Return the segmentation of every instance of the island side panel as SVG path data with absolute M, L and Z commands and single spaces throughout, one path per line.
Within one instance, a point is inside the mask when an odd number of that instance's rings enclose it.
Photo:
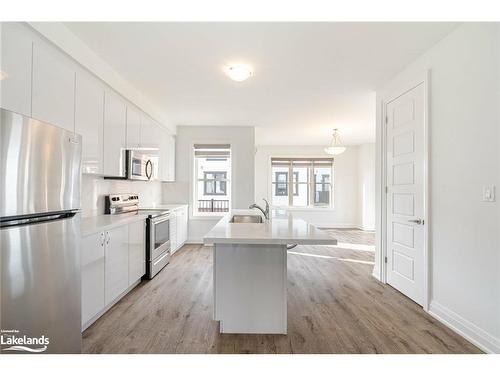
M 286 245 L 223 244 L 214 244 L 214 319 L 220 321 L 220 333 L 248 333 L 271 334 L 286 334 L 287 330 L 287 258 Z

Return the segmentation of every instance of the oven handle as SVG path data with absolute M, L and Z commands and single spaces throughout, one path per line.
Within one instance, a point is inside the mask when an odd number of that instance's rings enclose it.
M 154 225 L 162 223 L 169 220 L 170 218 L 170 216 L 166 216 L 168 217 L 163 217 L 155 219 L 152 219 L 152 222 Z

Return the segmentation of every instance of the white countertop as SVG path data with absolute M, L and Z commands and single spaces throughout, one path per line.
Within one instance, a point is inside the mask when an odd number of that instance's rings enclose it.
M 81 232 L 82 238 L 86 236 L 116 227 L 124 225 L 137 221 L 146 220 L 147 215 L 132 213 L 124 213 L 126 214 L 110 215 L 99 215 L 81 218 Z M 141 206 L 138 208 L 152 210 L 156 209 L 169 210 L 175 210 L 189 205 L 187 204 L 180 203 L 176 204 L 157 204 Z
M 173 210 L 184 207 L 188 206 L 188 204 L 182 203 L 177 203 L 173 204 L 162 204 L 144 205 L 139 205 L 139 208 L 142 209 L 154 210 L 155 209 L 164 209 Z
M 126 214 L 112 215 L 102 215 L 87 217 L 82 218 L 81 223 L 81 233 L 82 237 L 83 237 L 106 230 L 107 230 L 134 222 L 139 221 L 143 221 L 148 217 L 145 215 L 134 213 L 124 213 Z
M 301 219 L 297 218 L 283 210 L 272 210 L 270 220 L 265 220 L 264 223 L 230 223 L 229 221 L 233 215 L 258 215 L 261 213 L 257 210 L 233 210 L 222 218 L 204 238 L 204 244 L 224 243 L 239 244 L 299 244 L 322 245 L 337 245 L 337 240 L 333 238 L 325 231 L 318 229 L 312 225 Z

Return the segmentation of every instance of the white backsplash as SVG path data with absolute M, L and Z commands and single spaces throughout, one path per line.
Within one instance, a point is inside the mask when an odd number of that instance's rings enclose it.
M 111 180 L 91 175 L 82 175 L 82 194 L 81 198 L 82 208 L 82 216 L 85 217 L 104 214 L 104 199 L 105 195 L 113 194 L 128 193 L 138 194 L 141 205 L 152 205 L 162 203 L 162 183 L 156 181 L 152 182 L 121 180 Z
M 189 191 L 190 191 L 188 182 L 171 182 L 162 184 L 162 203 L 169 204 L 175 204 L 180 203 L 189 204 Z

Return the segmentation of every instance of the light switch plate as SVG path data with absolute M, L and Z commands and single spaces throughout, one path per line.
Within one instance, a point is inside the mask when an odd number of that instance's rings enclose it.
M 483 202 L 495 202 L 495 185 L 486 185 L 488 186 L 483 186 Z

